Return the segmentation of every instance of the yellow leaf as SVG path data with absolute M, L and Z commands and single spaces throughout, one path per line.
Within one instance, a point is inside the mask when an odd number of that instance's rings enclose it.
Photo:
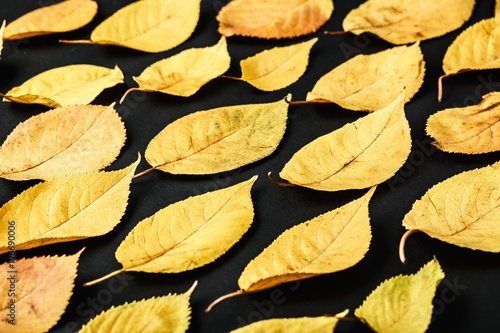
M 12 22 L 6 27 L 5 34 L 5 39 L 13 40 L 33 37 L 37 36 L 70 31 L 75 30 L 84 26 L 91 22 L 97 11 L 98 6 L 96 2 L 91 0 L 67 0 L 53 5 L 40 8 L 26 14 Z
M 48 180 L 73 174 L 97 171 L 109 165 L 115 160 L 124 144 L 126 136 L 124 124 L 114 109 L 113 105 L 109 106 L 86 105 L 88 106 L 70 106 L 51 110 L 33 117 L 18 125 L 7 138 L 0 150 L 0 177 L 12 180 L 18 180 L 39 179 Z
M 26 190 L 5 204 L 0 210 L 0 254 L 8 251 L 7 228 L 9 221 L 14 221 L 16 225 L 16 250 L 22 250 L 59 242 L 64 242 L 102 235 L 113 229 L 119 222 L 125 211 L 130 191 L 129 188 L 133 174 L 140 160 L 126 168 L 118 171 L 91 173 L 64 177 L 38 184 Z
M 355 310 L 355 316 L 376 332 L 383 333 L 422 333 L 426 331 L 431 321 L 432 309 L 432 300 L 434 297 L 437 286 L 444 277 L 444 274 L 437 260 L 433 259 L 425 265 L 415 275 L 400 275 L 389 279 L 385 281 L 374 290 L 367 298 L 360 307 Z
M 261 159 L 271 154 L 277 147 L 285 132 L 288 107 L 287 103 L 283 100 L 272 103 L 231 106 L 196 112 L 183 117 L 166 126 L 149 144 L 145 153 L 145 158 L 155 169 L 174 174 L 211 174 L 234 169 Z
M 133 77 L 135 81 L 139 84 L 139 88 L 133 88 L 126 92 L 119 103 L 121 103 L 129 92 L 136 90 L 151 92 L 161 92 L 167 94 L 186 97 L 190 96 L 196 93 L 203 85 L 227 71 L 230 66 L 230 57 L 227 48 L 227 43 L 225 37 L 222 37 L 216 45 L 204 48 L 194 48 L 183 51 L 176 55 L 159 61 L 146 68 L 139 77 Z
M 233 0 L 221 9 L 216 19 L 219 21 L 219 33 L 225 36 L 237 35 L 264 38 L 291 38 L 308 34 L 317 31 L 331 16 L 334 8 L 332 0 Z
M 428 135 L 435 139 L 434 145 L 443 151 L 456 153 L 475 154 L 486 153 L 500 150 L 500 92 L 493 92 L 484 96 L 482 101 L 477 105 L 466 106 L 468 107 L 446 109 L 428 117 L 426 130 Z
M 189 302 L 190 297 L 197 283 L 195 282 L 191 288 L 185 293 L 179 295 L 175 294 L 171 294 L 160 297 L 155 297 L 131 303 L 126 303 L 120 306 L 108 309 L 89 321 L 78 333 L 113 332 L 142 333 L 183 333 L 187 331 L 191 315 L 191 308 Z
M 1 305 L 0 316 L 0 331 L 15 333 L 33 333 L 46 332 L 58 322 L 69 302 L 77 273 L 78 258 L 83 250 L 74 255 L 66 256 L 38 257 L 7 262 L 0 266 L 0 274 L 2 278 L 0 284 Z
M 412 209 L 404 217 L 403 226 L 410 230 L 418 230 L 442 241 L 463 247 L 491 252 L 500 252 L 500 229 L 497 222 L 500 218 L 500 202 L 499 198 L 500 168 L 498 163 L 493 165 L 460 173 L 437 184 L 427 191 L 422 197 L 414 203 Z
M 332 191 L 367 188 L 380 183 L 392 177 L 405 162 L 411 150 L 410 128 L 404 113 L 404 91 L 397 99 L 383 109 L 369 114 L 330 133 L 320 137 L 305 146 L 296 153 L 284 167 L 279 176 L 293 184 L 317 190 Z
M 402 90 L 406 88 L 405 102 L 409 101 L 418 91 L 422 85 L 425 71 L 425 64 L 419 43 L 408 46 L 400 46 L 369 55 L 358 55 L 335 68 L 321 78 L 307 96 L 307 101 L 325 101 L 335 103 L 346 109 L 354 110 L 373 111 L 383 108 L 397 98 Z
M 343 22 L 343 29 L 357 35 L 366 32 L 372 33 L 393 44 L 405 44 L 438 37 L 459 28 L 470 18 L 475 4 L 475 0 L 410 0 L 406 1 L 394 0 L 368 0 L 355 9 L 348 13 Z
M 500 1 L 498 0 L 496 0 L 495 5 L 495 17 L 498 17 L 500 13 Z
M 0 95 L 11 101 L 27 104 L 41 104 L 53 108 L 80 104 L 85 105 L 93 101 L 104 89 L 112 87 L 119 83 L 123 83 L 123 74 L 117 66 L 113 69 L 91 65 L 79 64 L 81 65 L 70 65 L 52 69 L 39 74 L 28 80 L 21 85 L 12 89 L 5 95 Z
M 3 48 L 3 39 L 5 38 L 3 38 L 5 26 L 5 19 L 0 27 L 0 54 L 1 56 L 1 52 Z

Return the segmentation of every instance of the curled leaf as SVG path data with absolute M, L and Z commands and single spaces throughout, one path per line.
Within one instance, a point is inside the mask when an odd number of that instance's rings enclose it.
M 308 34 L 317 31 L 331 16 L 334 8 L 332 0 L 233 0 L 221 9 L 217 17 L 217 21 L 219 21 L 219 33 L 227 37 L 237 35 L 264 38 L 291 38 Z

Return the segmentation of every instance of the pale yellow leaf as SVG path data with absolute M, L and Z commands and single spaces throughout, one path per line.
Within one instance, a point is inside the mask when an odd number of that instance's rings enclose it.
M 291 38 L 308 34 L 317 31 L 331 16 L 334 8 L 332 0 L 233 0 L 223 7 L 217 16 L 219 23 L 219 33 L 225 36 L 237 35 L 264 38 Z
M 2 96 L 11 101 L 27 104 L 41 104 L 54 108 L 65 106 L 81 104 L 83 105 L 88 104 L 94 100 L 104 89 L 112 87 L 123 82 L 123 74 L 117 66 L 113 69 L 92 65 L 81 64 L 79 65 L 72 65 L 55 68 L 41 73 L 28 80 L 21 85 L 10 90 L 9 92 Z
M 59 242 L 71 241 L 105 234 L 111 230 L 119 223 L 127 205 L 131 180 L 139 160 L 128 167 L 117 171 L 92 173 L 63 177 L 38 184 L 26 190 L 5 204 L 0 210 L 0 253 L 8 252 L 7 232 L 8 221 L 15 221 L 16 227 L 16 249 L 21 250 Z
M 57 323 L 69 303 L 77 273 L 78 258 L 83 250 L 74 255 L 64 256 L 38 257 L 7 262 L 0 266 L 0 276 L 2 276 L 0 283 L 0 331 L 14 333 L 35 333 L 46 332 Z
M 425 265 L 415 275 L 400 275 L 389 279 L 385 281 L 374 290 L 367 298 L 360 307 L 355 310 L 355 316 L 376 332 L 381 333 L 424 333 L 427 329 L 431 321 L 432 311 L 433 306 L 432 302 L 438 285 L 445 276 L 437 260 L 433 259 Z
M 200 0 L 148 0 L 146 1 L 137 1 L 119 10 L 95 28 L 91 35 L 91 42 L 99 44 L 115 45 L 155 53 L 165 51 L 173 48 L 179 45 L 189 38 L 193 32 L 198 22 L 200 13 Z
M 53 5 L 39 8 L 22 16 L 9 24 L 5 30 L 5 39 L 13 40 L 33 37 L 37 36 L 70 31 L 80 28 L 91 22 L 97 11 L 98 4 L 92 0 L 66 0 Z
M 286 125 L 288 105 L 285 101 L 281 100 L 273 103 L 244 105 L 223 107 L 192 113 L 177 120 L 165 127 L 149 144 L 145 153 L 145 158 L 155 169 L 174 174 L 211 174 L 234 169 L 261 159 L 269 155 L 276 149 L 284 134 Z
M 343 29 L 357 35 L 368 31 L 393 44 L 405 44 L 438 37 L 459 28 L 470 18 L 475 4 L 475 0 L 408 0 L 404 1 L 398 0 L 368 0 L 357 8 L 348 13 L 343 22 Z
M 330 133 L 316 139 L 299 150 L 284 167 L 279 176 L 293 184 L 323 191 L 332 191 L 367 188 L 380 183 L 392 177 L 406 161 L 411 149 L 410 127 L 404 113 L 404 91 L 397 99 L 383 109 L 369 114 Z
M 120 306 L 110 308 L 89 321 L 78 333 L 112 332 L 141 333 L 184 333 L 188 329 L 191 316 L 191 309 L 189 299 L 197 283 L 195 282 L 193 286 L 185 293 L 181 294 L 169 294 L 165 296 L 151 298 L 124 304 Z
M 434 145 L 443 151 L 456 153 L 475 154 L 486 153 L 500 150 L 500 92 L 493 92 L 484 96 L 482 101 L 477 105 L 466 106 L 468 107 L 446 109 L 438 112 L 430 116 L 427 121 L 426 131 L 428 135 L 435 139 Z
M 321 78 L 307 95 L 307 101 L 325 101 L 335 103 L 346 109 L 354 110 L 373 111 L 383 108 L 397 98 L 402 90 L 406 88 L 405 102 L 409 101 L 419 90 L 423 82 L 425 71 L 425 64 L 419 43 L 408 46 L 401 46 L 368 55 L 358 55 L 335 68 Z
M 304 73 L 308 64 L 310 51 L 313 45 L 317 42 L 317 37 L 306 42 L 284 47 L 276 47 L 272 49 L 261 52 L 240 62 L 242 74 L 242 79 L 258 89 L 265 91 L 275 91 L 286 87 L 297 81 Z
M 119 116 L 112 105 L 108 107 L 93 105 L 85 106 L 71 106 L 54 109 L 35 116 L 18 125 L 7 138 L 0 150 L 0 177 L 12 180 L 18 180 L 39 179 L 48 180 L 68 175 L 97 171 L 109 165 L 115 160 L 124 144 L 126 138 L 125 127 Z

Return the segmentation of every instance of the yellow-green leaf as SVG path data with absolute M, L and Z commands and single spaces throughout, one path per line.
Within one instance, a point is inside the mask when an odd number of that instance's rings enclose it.
M 128 167 L 117 171 L 92 173 L 63 177 L 38 184 L 26 190 L 5 204 L 0 210 L 0 254 L 9 251 L 7 237 L 9 221 L 14 221 L 16 225 L 16 251 L 54 243 L 70 241 L 102 235 L 112 230 L 119 222 L 125 211 L 130 191 L 129 187 L 135 170 L 139 162 L 139 160 Z
M 459 28 L 468 20 L 472 13 L 475 4 L 475 0 L 408 0 L 404 1 L 396 0 L 368 0 L 355 9 L 348 13 L 343 22 L 344 30 L 358 35 L 365 32 L 370 32 L 393 44 L 405 44 L 438 37 Z
M 391 278 L 385 281 L 374 290 L 367 298 L 360 307 L 355 310 L 355 316 L 376 332 L 381 333 L 422 333 L 426 331 L 431 321 L 432 309 L 433 308 L 432 301 L 434 297 L 436 289 L 440 282 L 444 278 L 444 274 L 437 260 L 433 259 L 425 265 L 415 275 L 402 275 Z
M 293 184 L 317 190 L 332 191 L 367 188 L 380 183 L 392 177 L 405 162 L 411 150 L 410 128 L 404 113 L 404 91 L 397 99 L 383 109 L 369 114 L 330 133 L 316 139 L 299 150 L 284 167 L 279 176 Z
M 346 109 L 354 110 L 373 111 L 378 110 L 386 106 L 399 96 L 402 90 L 406 88 L 405 102 L 409 101 L 419 90 L 423 82 L 425 70 L 425 64 L 419 43 L 408 46 L 400 46 L 369 55 L 359 55 L 338 66 L 318 80 L 312 91 L 307 94 L 307 101 L 331 102 L 335 103 Z
M 281 100 L 273 103 L 244 105 L 223 107 L 192 113 L 177 120 L 165 127 L 149 144 L 145 153 L 145 158 L 155 169 L 174 174 L 211 174 L 231 170 L 261 159 L 271 154 L 277 147 L 285 133 L 288 105 L 285 101 Z
M 47 180 L 69 175 L 97 171 L 109 165 L 115 160 L 124 144 L 126 136 L 124 125 L 113 106 L 85 105 L 87 106 L 71 106 L 54 109 L 35 116 L 18 125 L 7 138 L 0 149 L 0 177 L 12 180 L 42 179 Z
M 189 299 L 197 283 L 195 282 L 191 288 L 185 293 L 181 294 L 171 294 L 164 296 L 151 298 L 124 304 L 120 306 L 110 308 L 89 321 L 78 333 L 111 332 L 144 333 L 142 332 L 161 333 L 182 333 L 186 332 L 189 326 L 191 315 L 191 309 Z
M 21 85 L 12 89 L 6 94 L 1 96 L 11 101 L 27 104 L 40 104 L 55 108 L 63 106 L 82 104 L 83 105 L 88 104 L 94 100 L 104 89 L 112 87 L 119 83 L 123 83 L 123 74 L 117 66 L 113 69 L 92 65 L 81 64 L 79 65 L 72 65 L 55 68 L 41 73 L 28 80 Z

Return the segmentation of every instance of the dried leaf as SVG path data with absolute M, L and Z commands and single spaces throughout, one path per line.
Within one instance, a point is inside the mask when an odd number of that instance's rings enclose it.
M 455 153 L 475 154 L 486 153 L 500 150 L 500 92 L 493 92 L 484 96 L 482 101 L 477 105 L 466 106 L 468 107 L 446 109 L 436 113 L 428 118 L 426 130 L 428 135 L 435 139 L 434 145 L 443 151 Z
M 500 13 L 500 1 L 498 0 L 496 0 L 495 5 L 495 17 L 498 17 Z
M 410 230 L 418 230 L 442 241 L 463 247 L 491 252 L 500 252 L 500 231 L 498 227 L 500 200 L 499 201 L 500 166 L 498 163 L 493 165 L 460 173 L 435 185 L 424 194 L 421 199 L 417 200 L 410 211 L 404 216 L 403 226 Z
M 360 307 L 355 310 L 355 316 L 376 332 L 383 333 L 422 333 L 426 331 L 431 321 L 432 309 L 433 308 L 432 301 L 434 297 L 437 286 L 444 277 L 444 274 L 437 260 L 433 259 L 425 265 L 415 275 L 400 275 L 389 279 L 385 281 L 374 290 L 367 298 Z
M 118 171 L 91 173 L 64 177 L 38 184 L 26 190 L 0 208 L 0 225 L 6 226 L 9 221 L 15 221 L 16 227 L 16 250 L 28 249 L 48 244 L 77 240 L 102 235 L 113 229 L 119 222 L 125 211 L 130 191 L 129 188 L 133 174 L 140 160 L 126 168 Z M 0 254 L 8 251 L 7 228 L 0 228 Z
M 335 68 L 321 78 L 307 96 L 307 101 L 333 102 L 344 108 L 352 110 L 374 111 L 383 108 L 397 98 L 402 90 L 406 88 L 405 102 L 409 101 L 418 91 L 422 85 L 425 71 L 425 64 L 419 43 L 408 46 L 400 46 L 369 55 L 358 55 Z
M 259 160 L 271 154 L 277 147 L 285 132 L 288 107 L 286 102 L 282 100 L 272 103 L 243 105 L 223 107 L 192 113 L 177 120 L 165 127 L 149 144 L 145 153 L 146 160 L 156 169 L 173 174 L 211 174 L 235 169 L 242 166 Z
M 75 30 L 84 26 L 91 22 L 97 12 L 97 2 L 90 0 L 67 0 L 53 5 L 40 8 L 26 14 L 12 22 L 6 27 L 5 34 L 5 39 L 14 40 L 50 34 Z
M 279 176 L 293 184 L 317 190 L 332 191 L 367 188 L 380 183 L 392 177 L 405 162 L 411 150 L 410 128 L 404 113 L 404 91 L 399 97 L 386 107 L 376 112 L 369 114 L 330 133 L 316 139 L 299 150 L 284 167 Z
M 366 32 L 372 33 L 393 44 L 405 44 L 438 37 L 459 28 L 470 18 L 475 4 L 475 0 L 414 0 L 410 1 L 390 0 L 368 0 L 357 8 L 348 13 L 343 22 L 343 29 L 357 35 Z
M 216 19 L 219 21 L 219 32 L 226 37 L 236 35 L 264 38 L 291 38 L 308 34 L 317 31 L 331 16 L 334 8 L 332 0 L 233 0 L 221 9 Z
M 13 261 L 0 265 L 0 274 L 2 278 L 0 284 L 0 293 L 2 297 L 0 315 L 0 332 L 33 333 L 46 332 L 58 322 L 69 302 L 77 273 L 78 258 L 83 250 L 73 255 L 67 256 L 38 257 Z
M 81 65 L 70 65 L 52 69 L 39 74 L 28 80 L 21 85 L 12 89 L 5 95 L 0 95 L 11 101 L 27 104 L 41 104 L 53 108 L 79 104 L 86 105 L 93 101 L 104 89 L 112 87 L 119 83 L 123 83 L 123 74 L 117 66 L 113 69 L 92 65 L 79 64 Z
M 143 332 L 166 333 L 183 333 L 187 331 L 191 315 L 191 308 L 189 302 L 190 297 L 197 283 L 195 282 L 191 288 L 185 293 L 179 295 L 175 294 L 170 294 L 166 296 L 149 298 L 137 302 L 127 303 L 117 307 L 112 307 L 89 321 L 78 333 L 111 332 L 117 332 L 138 333 Z
M 1 56 L 1 52 L 3 48 L 3 39 L 5 38 L 3 38 L 5 26 L 5 19 L 0 27 L 0 54 Z
M 132 88 L 123 96 L 120 102 L 122 102 L 129 92 L 136 90 L 151 92 L 161 92 L 167 94 L 186 97 L 190 96 L 196 93 L 203 85 L 227 71 L 230 66 L 230 57 L 227 48 L 227 43 L 225 37 L 222 37 L 216 45 L 210 47 L 200 48 L 194 48 L 183 51 L 176 55 L 159 61 L 146 68 L 139 77 L 133 77 L 135 81 L 139 84 L 139 88 Z
M 0 150 L 0 177 L 12 180 L 42 179 L 47 180 L 69 175 L 97 171 L 109 165 L 115 160 L 124 144 L 126 136 L 124 124 L 114 109 L 113 105 L 109 106 L 86 105 L 88 106 L 70 106 L 51 110 L 33 117 L 18 125 L 7 138 Z

